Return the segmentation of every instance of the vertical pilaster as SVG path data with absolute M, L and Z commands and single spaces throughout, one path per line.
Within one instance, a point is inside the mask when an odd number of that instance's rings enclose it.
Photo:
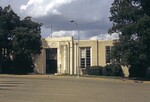
M 72 40 L 69 44 L 69 51 L 70 57 L 69 58 L 70 62 L 70 66 L 69 70 L 70 68 L 70 73 L 71 75 L 74 74 L 74 67 L 73 69 L 74 66 L 74 62 L 73 64 L 74 60 L 73 57 L 74 59 L 73 55 L 74 57 L 73 52 L 74 51 L 73 48 L 74 47 L 73 44 Z
M 59 47 L 57 48 L 58 52 L 57 50 L 58 54 L 57 55 L 58 60 L 57 58 L 58 66 L 58 71 L 57 69 L 58 73 L 62 74 L 60 73 L 62 73 L 61 68 L 62 68 L 61 61 L 61 49 L 60 51 L 61 47 L 61 44 L 59 42 Z
M 63 59 L 64 63 L 64 73 L 66 73 L 66 66 L 67 68 L 66 63 L 66 45 L 62 46 L 64 47 L 64 61 Z

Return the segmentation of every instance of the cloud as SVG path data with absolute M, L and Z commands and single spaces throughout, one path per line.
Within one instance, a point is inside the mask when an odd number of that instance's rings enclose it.
M 112 26 L 112 25 L 109 20 L 110 13 L 109 10 L 113 1 L 114 0 L 30 0 L 24 4 L 21 5 L 20 8 L 21 11 L 28 16 L 32 16 L 33 20 L 43 24 L 42 31 L 42 36 L 45 37 L 49 36 L 51 32 L 51 26 L 53 26 L 52 28 L 53 32 L 53 36 L 74 36 L 76 39 L 77 34 L 76 31 L 78 30 L 76 26 L 72 22 L 71 24 L 70 20 L 73 20 L 77 22 L 79 26 L 80 34 L 80 38 L 83 39 L 90 39 L 96 37 L 96 38 L 100 38 L 100 34 L 107 36 L 102 38 L 109 38 L 109 36 L 107 34 L 108 29 Z
M 96 39 L 103 40 L 108 40 L 119 39 L 119 34 L 118 33 L 106 34 L 98 34 L 95 32 L 99 32 L 97 30 L 95 31 L 91 31 L 93 34 L 92 36 L 90 32 L 90 31 L 80 31 L 79 36 L 80 39 L 83 40 L 87 39 L 94 40 L 98 40 Z M 52 32 L 52 35 L 51 33 L 51 29 L 45 28 L 46 27 L 42 28 L 45 30 L 42 32 L 45 32 L 44 35 L 41 35 L 44 37 L 48 35 L 48 37 L 52 37 L 50 36 L 55 37 L 62 37 L 63 35 L 63 37 L 67 36 L 71 36 L 75 39 L 78 39 L 78 31 L 77 30 L 69 31 L 63 30 Z M 48 32 L 47 34 L 45 33 Z
M 119 39 L 119 34 L 118 33 L 115 33 L 111 34 L 99 34 L 101 35 L 91 37 L 90 40 L 97 40 L 95 39 L 104 40 L 110 40 Z
M 76 35 L 77 32 L 75 31 L 56 31 L 58 32 L 53 32 L 52 35 L 54 37 L 67 36 L 72 36 Z
M 27 4 L 25 5 L 21 5 L 20 9 L 23 11 L 25 11 L 29 13 L 27 14 L 34 16 L 32 17 L 37 17 L 44 16 L 50 13 L 53 14 L 57 15 L 61 15 L 61 14 L 58 10 L 58 8 L 65 4 L 68 4 L 72 2 L 73 1 L 75 0 L 29 0 Z

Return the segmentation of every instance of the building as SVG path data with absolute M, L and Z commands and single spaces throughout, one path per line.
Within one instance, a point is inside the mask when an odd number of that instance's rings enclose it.
M 56 74 L 54 73 L 63 74 L 82 74 L 82 71 L 80 71 L 90 66 L 104 66 L 108 63 L 110 63 L 110 58 L 109 54 L 111 49 L 111 46 L 113 46 L 113 40 L 78 40 L 80 41 L 75 40 L 74 41 L 72 37 L 48 38 L 50 37 L 42 39 L 42 44 L 43 48 L 40 55 L 35 57 L 35 61 L 34 59 L 35 65 L 35 70 L 37 73 L 46 74 Z

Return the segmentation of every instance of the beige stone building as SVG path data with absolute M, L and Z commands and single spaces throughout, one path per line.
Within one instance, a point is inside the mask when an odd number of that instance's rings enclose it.
M 82 69 L 84 69 L 88 67 L 89 66 L 104 66 L 108 63 L 110 63 L 110 58 L 109 54 L 111 49 L 111 46 L 113 46 L 113 40 L 78 40 L 80 41 L 75 40 L 74 41 L 72 37 L 68 37 L 50 38 L 49 37 L 47 38 L 42 39 L 42 44 L 43 48 L 41 52 L 43 52 L 38 56 L 36 56 L 35 61 L 35 70 L 37 73 L 46 74 L 56 74 L 54 73 L 63 74 L 82 74 L 81 68 Z

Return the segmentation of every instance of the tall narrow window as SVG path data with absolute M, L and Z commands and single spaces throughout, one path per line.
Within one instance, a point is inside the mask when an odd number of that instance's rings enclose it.
M 90 48 L 86 48 L 86 67 L 89 67 L 90 65 L 91 60 L 90 59 Z
M 88 48 L 81 48 L 81 68 L 85 68 L 91 65 L 90 51 L 90 50 L 89 46 Z
M 85 68 L 85 48 L 81 48 L 81 68 Z
M 106 63 L 110 63 L 110 55 L 111 47 L 110 46 L 106 46 L 105 51 L 106 49 L 105 53 L 106 51 L 106 56 L 105 54 L 106 59 Z

